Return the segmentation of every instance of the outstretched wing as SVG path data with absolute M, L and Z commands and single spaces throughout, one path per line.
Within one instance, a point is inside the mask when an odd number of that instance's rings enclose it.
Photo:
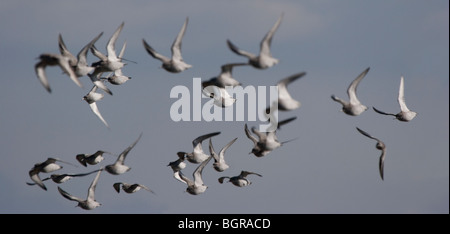
M 224 156 L 225 152 L 238 138 L 235 138 L 222 148 L 219 153 L 219 159 L 224 160 Z
M 94 103 L 90 103 L 89 105 L 92 111 L 109 129 L 109 125 L 108 124 L 101 114 L 97 106 L 96 102 L 92 102 Z
M 45 71 L 46 65 L 43 61 L 39 62 L 35 65 L 35 71 L 38 78 L 40 82 L 49 93 L 51 93 L 51 89 L 47 78 L 46 75 Z
M 58 36 L 58 44 L 61 55 L 68 58 L 71 66 L 76 66 L 77 62 L 77 58 L 68 50 L 62 38 L 62 36 L 60 33 Z
M 177 60 L 181 60 L 183 59 L 181 53 L 182 39 L 185 33 L 189 19 L 187 17 L 179 33 L 173 43 L 171 48 L 172 54 L 172 59 Z
M 256 55 L 246 51 L 240 49 L 236 46 L 229 40 L 227 40 L 227 44 L 230 49 L 235 53 L 239 55 L 244 56 L 250 59 L 251 58 L 255 58 L 256 56 Z
M 102 32 L 92 40 L 85 46 L 81 49 L 77 56 L 78 60 L 77 65 L 81 64 L 83 65 L 87 65 L 87 53 L 88 51 L 97 40 L 102 36 L 103 32 Z
M 241 177 L 245 177 L 251 174 L 253 174 L 261 177 L 263 176 L 259 174 L 254 172 L 246 171 L 241 171 L 240 175 Z
M 271 56 L 270 50 L 270 47 L 273 36 L 275 32 L 278 28 L 281 23 L 284 13 L 278 18 L 278 20 L 277 21 L 263 39 L 260 44 L 260 53 L 263 54 Z
M 382 180 L 384 180 L 384 167 L 385 153 L 385 149 L 383 149 L 379 159 L 379 169 L 380 175 Z
M 377 141 L 380 141 L 378 139 L 372 136 L 368 133 L 364 131 L 357 127 L 356 127 L 359 132 L 369 138 L 373 139 Z
M 80 202 L 84 201 L 83 200 L 83 199 L 73 196 L 62 189 L 59 186 L 57 187 L 60 194 L 67 199 L 70 200 Z
M 375 112 L 380 113 L 378 114 L 388 115 L 397 116 L 395 114 L 389 113 L 384 112 L 379 110 L 374 107 L 372 107 Z
M 292 82 L 306 75 L 306 72 L 299 72 L 301 73 L 297 73 L 283 79 L 279 81 L 277 85 L 278 87 L 278 95 L 280 99 L 292 99 L 292 98 L 287 89 L 287 86 Z
M 202 173 L 203 169 L 208 163 L 211 160 L 212 156 L 209 156 L 207 160 L 203 161 L 197 168 L 194 172 L 193 174 L 194 180 L 195 185 L 200 186 L 202 186 L 204 183 L 202 177 Z
M 370 69 L 370 67 L 369 67 L 366 69 L 353 80 L 349 86 L 347 90 L 347 93 L 349 97 L 349 102 L 354 105 L 360 104 L 360 102 L 357 97 L 356 95 L 357 87 L 361 81 L 366 75 Z
M 121 24 L 116 30 L 108 42 L 106 49 L 107 49 L 107 55 L 109 60 L 113 60 L 114 61 L 118 59 L 115 50 L 115 42 L 116 42 L 118 37 L 124 26 L 124 22 L 121 23 Z
M 246 136 L 256 145 L 258 142 L 258 140 L 252 135 L 251 134 L 248 128 L 247 124 L 245 124 L 245 128 L 244 126 Z
M 169 58 L 158 53 L 143 39 L 143 44 L 147 52 L 154 58 L 159 60 L 163 62 L 167 62 L 171 60 Z
M 404 78 L 402 75 L 401 77 L 399 89 L 398 102 L 400 106 L 402 112 L 408 112 L 410 111 L 406 105 L 405 101 L 404 92 Z
M 94 196 L 95 198 L 95 189 L 99 179 L 100 175 L 103 170 L 103 168 L 99 169 L 101 170 L 98 170 L 96 177 L 95 177 L 90 186 L 88 190 L 88 193 L 87 200 L 91 200 L 93 201 L 95 200 Z
M 192 143 L 194 148 L 194 150 L 195 152 L 195 149 L 200 150 L 202 150 L 202 146 L 201 145 L 203 140 L 207 139 L 214 136 L 218 135 L 222 132 L 215 132 L 207 134 L 206 134 L 198 137 L 194 139 Z
M 141 138 L 142 137 L 142 133 L 141 133 L 138 138 L 137 138 L 135 142 L 134 142 L 121 153 L 118 158 L 117 161 L 121 163 L 122 165 L 128 153 L 131 151 Z

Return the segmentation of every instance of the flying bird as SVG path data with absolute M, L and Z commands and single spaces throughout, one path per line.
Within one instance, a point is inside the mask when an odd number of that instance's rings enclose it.
M 268 154 L 274 150 L 280 147 L 285 143 L 290 141 L 280 142 L 276 135 L 276 131 L 264 132 L 259 132 L 256 128 L 252 128 L 252 132 L 258 137 L 258 139 L 250 133 L 250 132 L 246 123 L 244 127 L 246 136 L 254 143 L 252 150 L 249 154 L 253 154 L 258 157 L 262 157 Z M 282 126 L 296 119 L 298 117 L 291 117 L 291 118 L 278 122 L 278 130 Z
M 62 69 L 64 73 L 68 74 L 71 80 L 80 87 L 82 88 L 83 86 L 76 75 L 69 63 L 69 58 L 59 54 L 46 53 L 39 56 L 40 61 L 35 64 L 35 71 L 37 76 L 39 80 L 46 90 L 50 93 L 52 92 L 46 75 L 45 70 L 47 66 L 58 66 Z
M 36 163 L 33 168 L 29 171 L 29 175 L 32 181 L 34 181 L 40 187 L 45 190 L 48 190 L 39 176 L 39 173 L 49 173 L 63 168 L 62 166 L 56 163 L 57 162 L 62 162 L 71 165 L 76 166 L 68 162 L 63 161 L 57 158 L 48 158 L 47 160 L 41 163 Z
M 75 67 L 74 65 L 74 70 L 77 77 L 82 77 L 87 75 L 95 70 L 95 67 L 90 66 L 87 61 L 87 53 L 90 49 L 101 36 L 102 36 L 103 32 L 102 32 L 98 35 L 86 45 L 81 49 L 77 56 L 77 62 Z
M 376 146 L 377 149 L 382 151 L 382 152 L 379 158 L 379 169 L 380 175 L 382 180 L 384 180 L 384 165 L 386 148 L 384 142 L 383 142 L 377 138 L 376 138 L 372 136 L 366 132 L 357 127 L 357 129 L 360 133 L 369 138 L 373 139 L 377 141 Z
M 100 61 L 96 62 L 91 65 L 95 67 L 94 73 L 93 71 L 93 75 L 95 78 L 97 74 L 103 72 L 113 72 L 117 70 L 118 69 L 120 69 L 126 64 L 122 62 L 122 58 L 120 58 L 116 55 L 115 48 L 115 43 L 117 40 L 124 26 L 124 22 L 121 23 L 121 24 L 116 30 L 109 40 L 106 47 L 107 53 L 107 55 L 104 55 L 93 46 L 91 47 L 91 51 L 94 55 L 100 59 Z
M 91 210 L 101 205 L 100 203 L 95 200 L 95 189 L 99 179 L 100 175 L 103 170 L 103 169 L 98 170 L 98 171 L 96 176 L 92 182 L 88 190 L 88 194 L 86 199 L 85 200 L 81 198 L 72 195 L 68 193 L 62 189 L 58 186 L 58 190 L 61 195 L 65 198 L 69 200 L 78 202 L 77 206 L 83 209 L 87 210 Z
M 219 151 L 219 154 L 216 153 L 213 147 L 211 138 L 210 137 L 209 144 L 209 148 L 211 156 L 213 156 L 215 162 L 213 163 L 213 167 L 216 171 L 221 172 L 222 172 L 230 167 L 229 166 L 226 162 L 224 157 L 225 151 L 239 138 L 236 138 L 231 141 L 226 145 Z
M 232 105 L 236 102 L 236 99 L 228 93 L 227 89 L 221 87 L 215 86 L 208 86 L 202 89 L 202 93 L 206 96 L 213 99 L 213 102 L 216 106 L 224 108 L 228 107 Z
M 152 193 L 154 193 L 154 192 L 144 185 L 135 183 L 136 184 L 131 184 L 120 182 L 118 182 L 113 184 L 114 189 L 119 193 L 120 191 L 120 187 L 122 187 L 122 190 L 126 192 L 127 193 L 134 193 L 140 190 L 140 189 L 144 189 Z
M 101 114 L 97 106 L 96 102 L 104 98 L 104 94 L 96 92 L 98 87 L 95 84 L 88 94 L 83 97 L 83 101 L 84 99 L 89 105 L 93 113 L 109 128 L 109 126 L 108 124 Z
M 236 46 L 229 40 L 227 40 L 228 47 L 235 53 L 238 55 L 247 57 L 249 59 L 249 63 L 254 67 L 260 69 L 266 69 L 273 66 L 279 62 L 279 60 L 275 58 L 271 55 L 270 49 L 272 38 L 275 32 L 278 28 L 280 24 L 284 14 L 282 14 L 274 25 L 266 35 L 260 43 L 260 52 L 258 56 L 254 54 L 240 49 Z
M 390 115 L 394 116 L 397 120 L 404 122 L 408 122 L 412 120 L 417 114 L 416 112 L 412 111 L 406 106 L 404 94 L 404 78 L 405 77 L 401 76 L 399 89 L 398 100 L 401 110 L 398 114 L 387 113 L 379 110 L 374 107 L 373 108 L 377 113 L 385 115 Z
M 244 187 L 249 185 L 253 182 L 251 182 L 246 178 L 247 176 L 253 174 L 261 177 L 263 176 L 257 173 L 246 171 L 241 171 L 241 172 L 238 176 L 228 177 L 227 176 L 221 177 L 218 179 L 219 183 L 223 183 L 225 179 L 229 179 L 228 182 L 230 182 L 234 185 L 238 187 Z
M 149 54 L 154 58 L 160 60 L 162 63 L 162 68 L 169 72 L 174 73 L 179 73 L 193 66 L 185 63 L 182 57 L 181 52 L 182 39 L 185 33 L 188 22 L 188 18 L 187 17 L 180 31 L 172 45 L 171 49 L 172 53 L 172 57 L 170 58 L 158 53 L 143 39 L 143 43 L 144 47 Z
M 170 166 L 173 171 L 174 174 L 173 175 L 174 178 L 182 182 L 183 182 L 180 177 L 178 172 L 183 169 L 187 166 L 185 160 L 185 153 L 181 152 L 178 152 L 177 155 L 178 155 L 178 159 L 174 161 L 172 161 L 166 166 Z
M 105 168 L 105 170 L 111 174 L 115 175 L 119 175 L 124 173 L 130 170 L 131 168 L 128 166 L 124 164 L 125 159 L 128 154 L 138 142 L 140 139 L 142 135 L 142 133 L 141 133 L 135 142 L 134 142 L 121 153 L 118 157 L 114 164 L 107 165 Z
M 74 174 L 51 174 L 50 177 L 48 177 L 41 180 L 44 181 L 51 179 L 54 182 L 60 184 L 65 182 L 69 180 L 74 177 L 81 177 L 89 175 L 99 171 L 100 170 L 94 170 L 94 171 L 86 173 Z M 29 183 L 27 182 L 28 185 L 35 185 L 38 183 Z
M 333 100 L 339 103 L 343 106 L 341 110 L 348 115 L 355 116 L 357 116 L 367 110 L 367 107 L 361 103 L 358 99 L 356 95 L 357 86 L 366 75 L 368 72 L 370 68 L 367 68 L 359 75 L 352 81 L 347 90 L 347 93 L 349 97 L 349 102 L 343 100 L 339 98 L 334 95 L 331 96 L 332 100 Z
M 188 186 L 186 190 L 189 194 L 196 195 L 200 194 L 205 192 L 208 187 L 204 183 L 202 177 L 202 172 L 204 168 L 210 160 L 211 160 L 212 156 L 210 156 L 200 164 L 197 168 L 193 173 L 193 176 L 194 180 L 190 180 L 192 179 L 186 177 L 181 171 L 178 172 L 182 181 L 184 181 Z
M 287 111 L 295 110 L 301 106 L 300 102 L 292 98 L 290 94 L 287 89 L 287 86 L 294 81 L 306 75 L 306 72 L 301 72 L 292 75 L 281 80 L 277 83 L 278 93 L 278 98 L 276 103 L 278 104 L 278 110 Z M 269 113 L 271 107 L 266 108 L 266 114 Z
M 115 51 L 115 44 L 124 26 L 124 21 L 116 30 L 109 40 L 106 47 L 107 51 L 107 55 L 105 55 L 98 50 L 93 44 L 91 47 L 91 51 L 94 55 L 100 59 L 100 61 L 94 63 L 90 66 L 95 67 L 93 72 L 88 75 L 93 83 L 107 93 L 113 95 L 111 91 L 107 87 L 104 83 L 102 79 L 100 79 L 103 72 L 114 72 L 124 67 L 125 63 L 123 62 L 121 57 L 118 57 Z M 126 45 L 125 43 L 120 54 L 122 56 Z
M 114 75 L 110 76 L 107 78 L 106 79 L 108 82 L 114 85 L 119 85 L 123 84 L 127 81 L 131 79 L 131 77 L 124 75 L 121 69 L 119 69 L 114 72 Z
M 90 165 L 95 165 L 99 163 L 103 160 L 104 160 L 103 154 L 105 153 L 110 154 L 112 155 L 113 154 L 105 151 L 99 150 L 92 154 L 77 154 L 76 157 L 77 161 L 84 166 L 87 167 L 88 163 Z
M 184 154 L 186 158 L 189 162 L 197 164 L 202 162 L 209 158 L 209 157 L 210 156 L 205 154 L 202 148 L 202 141 L 209 138 L 220 134 L 220 132 L 214 132 L 212 133 L 206 134 L 198 137 L 194 139 L 192 143 L 193 145 L 193 152 L 189 153 L 185 152 L 180 152 L 176 153 L 180 156 L 180 154 Z
M 202 87 L 204 88 L 210 86 L 215 86 L 223 88 L 225 88 L 228 86 L 234 87 L 242 84 L 234 78 L 232 76 L 232 71 L 233 67 L 237 66 L 241 66 L 250 65 L 247 63 L 229 63 L 221 66 L 221 73 L 217 76 L 212 78 L 207 81 L 202 82 Z

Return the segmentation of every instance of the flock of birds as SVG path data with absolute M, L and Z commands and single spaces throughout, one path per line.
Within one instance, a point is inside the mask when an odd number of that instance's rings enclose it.
M 126 64 L 123 57 L 126 46 L 126 41 L 118 55 L 115 51 L 115 43 L 124 26 L 123 22 L 117 29 L 109 40 L 106 47 L 107 55 L 97 50 L 94 44 L 104 33 L 98 35 L 82 48 L 76 57 L 67 49 L 60 34 L 58 38 L 60 54 L 46 53 L 39 56 L 40 61 L 35 65 L 36 76 L 50 94 L 51 90 L 45 71 L 47 66 L 59 66 L 78 87 L 84 87 L 78 78 L 86 76 L 90 78 L 93 86 L 89 93 L 83 97 L 97 117 L 109 128 L 108 124 L 99 112 L 96 102 L 103 98 L 104 94 L 99 92 L 98 88 L 109 95 L 113 95 L 106 84 L 121 85 L 131 78 L 123 74 L 122 69 Z M 192 141 L 193 147 L 193 152 L 177 152 L 178 159 L 167 164 L 173 171 L 173 177 L 187 186 L 186 190 L 189 194 L 196 195 L 204 193 L 208 187 L 204 183 L 202 176 L 202 171 L 209 162 L 214 159 L 213 167 L 217 172 L 222 173 L 230 167 L 225 161 L 225 152 L 239 138 L 234 138 L 217 153 L 212 145 L 212 138 L 221 132 L 214 132 L 197 137 Z M 266 69 L 278 64 L 279 60 L 272 56 L 270 50 L 272 39 L 283 18 L 282 14 L 260 43 L 260 50 L 258 55 L 240 49 L 228 39 L 227 44 L 230 50 L 236 54 L 248 58 L 248 63 L 229 63 L 221 66 L 221 72 L 218 76 L 202 82 L 203 94 L 215 100 L 215 104 L 224 108 L 233 105 L 236 100 L 226 92 L 225 87 L 242 85 L 239 81 L 232 77 L 232 69 L 236 66 L 251 66 L 257 69 Z M 29 172 L 29 176 L 34 183 L 26 183 L 30 185 L 38 185 L 41 189 L 48 190 L 43 182 L 50 179 L 59 184 L 65 182 L 71 178 L 85 176 L 97 173 L 88 190 L 88 194 L 86 199 L 73 196 L 58 186 L 59 193 L 67 199 L 78 202 L 79 207 L 89 210 L 101 205 L 94 198 L 95 189 L 102 171 L 106 171 L 113 175 L 120 175 L 132 169 L 124 164 L 126 157 L 141 138 L 142 133 L 133 143 L 117 156 L 115 163 L 100 168 L 87 173 L 73 174 L 52 174 L 49 178 L 40 179 L 40 173 L 49 173 L 63 168 L 57 162 L 70 163 L 57 158 L 49 158 L 44 162 L 35 164 Z M 248 139 L 254 143 L 250 153 L 258 157 L 263 157 L 290 141 L 279 142 L 275 131 L 297 118 L 292 117 L 278 122 L 275 130 L 267 132 L 260 132 L 253 126 L 250 131 L 246 123 L 243 130 Z M 158 53 L 143 39 L 143 45 L 146 51 L 154 58 L 162 61 L 162 68 L 171 73 L 179 73 L 193 66 L 183 61 L 181 53 L 181 46 L 188 22 L 187 17 L 171 48 L 172 55 L 170 58 Z M 292 97 L 286 87 L 292 82 L 306 75 L 305 71 L 286 77 L 278 82 L 278 101 L 270 104 L 266 110 L 266 114 L 272 113 L 274 107 L 281 111 L 291 111 L 299 108 L 302 104 Z M 358 116 L 369 108 L 358 100 L 356 93 L 358 85 L 371 69 L 367 68 L 352 81 L 347 90 L 349 102 L 332 95 L 331 98 L 342 105 L 342 112 L 351 116 Z M 397 120 L 405 122 L 411 121 L 417 113 L 409 110 L 405 103 L 404 92 L 404 79 L 402 75 L 400 82 L 398 101 L 401 111 L 396 114 L 383 112 L 373 106 L 373 110 L 379 114 L 395 116 Z M 252 175 L 263 177 L 259 173 L 243 170 L 236 176 L 221 176 L 217 181 L 222 184 L 226 180 L 239 188 L 252 184 L 246 177 Z M 98 164 L 104 159 L 103 154 L 114 154 L 100 150 L 92 154 L 76 154 L 76 160 L 85 167 Z M 384 163 L 386 147 L 382 141 L 357 127 L 357 131 L 363 135 L 376 141 L 376 148 L 382 151 L 379 160 L 379 170 L 382 181 L 384 178 Z M 154 192 L 144 185 L 135 183 L 118 182 L 113 184 L 113 188 L 119 193 L 120 188 L 127 193 L 133 193 L 143 189 Z M 193 173 L 193 178 L 188 177 L 182 172 L 189 164 L 199 164 Z M 89 50 L 100 60 L 89 65 L 86 58 Z M 209 139 L 209 154 L 203 151 L 202 143 Z M 105 78 L 102 74 L 110 72 Z M 268 117 L 274 118 L 273 114 Z

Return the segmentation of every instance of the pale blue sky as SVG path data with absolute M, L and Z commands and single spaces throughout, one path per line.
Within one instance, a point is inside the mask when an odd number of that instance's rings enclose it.
M 0 185 L 0 213 L 449 213 L 449 2 L 444 0 L 428 1 L 351 1 L 178 1 L 78 1 L 7 1 L 0 2 L 0 62 L 3 73 L 0 89 Z M 244 134 L 244 122 L 173 122 L 170 117 L 170 107 L 176 100 L 168 97 L 173 86 L 182 85 L 192 88 L 192 77 L 208 79 L 219 74 L 221 64 L 247 61 L 228 50 L 226 39 L 251 52 L 258 52 L 260 41 L 283 11 L 284 18 L 272 41 L 272 55 L 280 60 L 279 64 L 266 70 L 243 67 L 235 68 L 232 74 L 245 85 L 274 85 L 279 79 L 306 70 L 307 75 L 289 86 L 290 94 L 303 104 L 295 111 L 280 113 L 280 119 L 298 116 L 296 120 L 277 132 L 280 141 L 298 138 L 261 159 L 249 154 L 253 143 Z M 33 68 L 40 53 L 58 53 L 57 35 L 61 33 L 68 48 L 75 54 L 98 33 L 105 32 L 95 45 L 104 52 L 107 41 L 123 20 L 125 25 L 117 43 L 119 48 L 125 40 L 129 43 L 124 57 L 137 63 L 129 63 L 122 71 L 133 78 L 122 86 L 109 86 L 115 95 L 106 97 L 97 105 L 112 129 L 107 129 L 81 99 L 91 88 L 87 77 L 81 78 L 85 88 L 80 89 L 56 67 L 47 68 L 47 74 L 54 93 L 48 94 L 36 78 Z M 125 163 L 133 168 L 123 175 L 114 176 L 105 172 L 100 176 L 95 198 L 104 205 L 92 211 L 81 210 L 58 193 L 56 184 L 47 180 L 48 191 L 26 185 L 30 168 L 48 157 L 57 157 L 75 163 L 75 154 L 92 153 L 100 149 L 118 154 L 134 141 L 142 131 L 142 139 L 130 153 Z M 197 136 L 216 131 L 222 131 L 212 140 L 217 151 L 234 138 L 239 138 L 227 151 L 228 171 L 219 173 L 212 169 L 212 162 L 204 169 L 204 181 L 209 187 L 204 194 L 193 196 L 184 192 L 185 185 L 173 179 L 171 169 L 165 165 L 177 158 L 176 152 L 192 150 L 191 142 Z M 333 94 L 345 98 L 348 84 L 367 67 L 371 69 L 358 88 L 358 96 L 363 104 L 390 112 L 398 113 L 397 93 L 401 74 L 405 77 L 406 104 L 419 115 L 408 124 L 377 114 L 371 109 L 354 118 L 338 111 L 342 108 L 329 97 Z M 142 45 L 143 37 L 160 53 L 169 55 L 171 45 L 186 17 L 190 19 L 183 42 L 183 58 L 194 67 L 179 74 L 172 74 L 158 68 L 161 64 L 147 53 Z M 378 152 L 373 141 L 359 134 L 354 127 L 360 127 L 386 143 L 385 180 L 381 181 L 378 171 Z M 248 176 L 253 184 L 243 189 L 217 182 L 218 177 L 238 175 L 241 170 L 255 171 L 264 177 Z M 73 195 L 85 197 L 94 175 L 81 178 L 75 178 L 59 186 Z M 116 193 L 111 185 L 118 181 L 144 184 L 155 191 L 156 195 L 141 191 L 135 194 Z M 66 166 L 56 173 L 86 172 L 99 168 L 95 165 L 88 168 Z M 184 173 L 190 177 L 196 165 L 189 164 Z M 116 158 L 106 156 L 100 166 L 112 163 Z M 97 60 L 89 53 L 88 62 Z M 251 121 L 249 126 L 258 126 L 258 122 Z

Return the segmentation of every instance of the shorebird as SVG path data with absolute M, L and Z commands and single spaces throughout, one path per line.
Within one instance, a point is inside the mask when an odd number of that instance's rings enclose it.
M 271 55 L 270 49 L 272 38 L 275 32 L 280 24 L 284 14 L 282 14 L 279 18 L 275 24 L 265 36 L 260 44 L 260 52 L 258 56 L 254 54 L 240 49 L 236 46 L 229 40 L 227 40 L 228 47 L 235 53 L 239 55 L 247 57 L 249 59 L 249 63 L 254 67 L 260 69 L 266 69 L 273 66 L 279 62 L 279 60 L 275 58 Z
M 104 97 L 104 94 L 96 92 L 98 87 L 95 84 L 88 94 L 84 96 L 82 100 L 85 100 L 89 105 L 93 113 L 109 128 L 109 126 L 101 114 L 97 106 L 96 102 L 100 100 Z
M 80 87 L 82 88 L 83 86 L 76 75 L 69 63 L 69 58 L 59 54 L 45 53 L 46 54 L 41 54 L 39 57 L 40 61 L 36 64 L 35 65 L 35 71 L 38 78 L 41 83 L 48 92 L 51 93 L 51 89 L 45 72 L 45 68 L 48 66 L 58 66 L 62 69 L 64 73 L 68 74 L 71 80 Z
M 97 207 L 101 205 L 100 203 L 95 200 L 95 189 L 99 179 L 100 175 L 103 170 L 103 169 L 98 170 L 98 171 L 96 176 L 92 182 L 88 190 L 88 194 L 86 200 L 73 196 L 62 189 L 58 186 L 58 190 L 61 195 L 66 199 L 78 202 L 77 206 L 81 207 L 82 209 L 89 210 L 95 209 Z
M 113 154 L 105 151 L 99 150 L 92 154 L 77 154 L 76 157 L 77 161 L 84 166 L 87 167 L 87 164 L 91 165 L 95 165 L 99 163 L 104 159 L 103 155 L 104 153 L 111 154 L 111 155 Z
M 134 143 L 133 143 L 122 152 L 118 157 L 115 163 L 113 164 L 107 165 L 105 168 L 105 170 L 111 174 L 115 175 L 119 175 L 124 173 L 130 170 L 131 168 L 125 165 L 124 166 L 124 161 L 128 153 L 130 152 L 140 139 L 142 135 L 142 132 Z
M 43 183 L 39 176 L 39 173 L 48 173 L 64 168 L 60 165 L 55 163 L 58 162 L 62 162 L 71 165 L 76 166 L 68 162 L 66 162 L 56 158 L 48 158 L 47 160 L 41 163 L 36 163 L 33 168 L 29 171 L 29 175 L 32 181 L 33 181 L 42 188 L 42 189 L 47 190 L 46 186 Z
M 205 192 L 208 187 L 204 183 L 202 177 L 202 173 L 203 169 L 210 160 L 211 160 L 212 156 L 210 156 L 200 164 L 197 168 L 193 173 L 193 177 L 194 179 L 193 181 L 185 176 L 184 175 L 181 171 L 178 171 L 180 177 L 188 186 L 186 190 L 189 194 L 196 195 L 200 194 Z
M 126 64 L 122 62 L 122 58 L 117 56 L 115 50 L 115 43 L 124 26 L 124 21 L 116 30 L 108 42 L 106 47 L 107 51 L 107 55 L 105 55 L 98 50 L 96 48 L 93 44 L 91 47 L 91 51 L 94 55 L 100 59 L 100 61 L 94 63 L 90 66 L 95 67 L 93 72 L 88 75 L 93 83 L 100 88 L 112 96 L 112 93 L 105 85 L 100 77 L 103 72 L 114 72 L 120 69 Z M 125 47 L 125 43 L 120 55 L 122 55 Z
M 124 26 L 124 22 L 122 22 L 120 26 L 119 26 L 111 37 L 106 46 L 107 54 L 106 56 L 100 52 L 93 46 L 91 47 L 91 51 L 94 55 L 100 59 L 101 60 L 92 64 L 95 68 L 95 69 L 93 73 L 94 77 L 97 73 L 106 72 L 112 72 L 118 69 L 120 69 L 126 64 L 122 62 L 122 59 L 117 56 L 115 50 L 115 43 L 117 40 Z
M 384 164 L 386 148 L 384 142 L 383 142 L 377 138 L 376 138 L 372 136 L 366 132 L 356 127 L 359 132 L 365 136 L 369 138 L 373 139 L 377 141 L 376 146 L 377 149 L 382 151 L 382 152 L 379 158 L 379 169 L 380 175 L 382 180 L 384 180 Z
M 178 152 L 177 155 L 178 155 L 178 159 L 169 163 L 167 166 L 170 166 L 173 171 L 173 177 L 178 180 L 182 182 L 183 182 L 180 177 L 178 172 L 186 167 L 185 157 L 185 153 L 181 152 Z
M 98 78 L 101 80 L 106 80 L 110 83 L 114 85 L 119 85 L 123 84 L 130 79 L 131 79 L 131 77 L 124 75 L 121 68 L 116 70 L 112 73 L 113 75 L 110 74 L 109 76 L 104 78 L 105 77 Z M 118 58 L 123 59 L 123 57 L 126 47 L 127 44 L 126 41 L 125 41 L 123 46 L 118 56 Z
M 209 138 L 220 134 L 220 132 L 214 132 L 212 133 L 206 134 L 198 137 L 194 139 L 192 143 L 194 148 L 192 153 L 183 152 L 179 152 L 177 153 L 180 158 L 181 156 L 179 155 L 183 154 L 189 162 L 197 164 L 203 162 L 210 156 L 205 154 L 202 148 L 202 141 Z
M 99 171 L 100 170 L 94 170 L 94 171 L 86 173 L 76 174 L 51 174 L 50 177 L 48 177 L 41 180 L 44 181 L 51 179 L 54 182 L 60 184 L 65 182 L 69 180 L 74 177 L 79 177 L 86 176 Z M 29 183 L 27 182 L 28 185 L 35 185 L 38 183 Z
M 407 106 L 406 106 L 404 94 L 404 78 L 405 77 L 401 76 L 399 90 L 398 99 L 397 99 L 400 106 L 401 110 L 399 113 L 395 114 L 383 112 L 373 107 L 374 111 L 375 111 L 380 114 L 387 115 L 391 115 L 395 117 L 395 119 L 400 120 L 398 121 L 408 122 L 412 120 L 417 114 L 416 112 L 409 110 Z
M 107 78 L 106 78 L 108 82 L 114 85 L 119 85 L 123 84 L 127 81 L 131 79 L 131 77 L 124 75 L 121 69 L 119 69 L 114 72 L 114 75 L 110 76 Z
M 214 105 L 224 108 L 233 105 L 236 101 L 236 99 L 228 93 L 227 89 L 216 86 L 207 86 L 202 89 L 202 93 L 206 96 L 212 98 L 213 100 Z
M 281 80 L 277 83 L 278 93 L 278 98 L 276 103 L 278 103 L 278 110 L 287 111 L 294 110 L 300 107 L 301 106 L 300 102 L 292 98 L 290 94 L 287 89 L 287 86 L 294 81 L 306 75 L 306 72 L 301 72 L 292 75 Z M 270 108 L 272 107 L 268 107 L 266 110 L 266 114 L 270 112 Z
M 251 134 L 248 128 L 247 124 L 245 124 L 245 128 L 244 128 L 246 136 L 254 143 L 252 150 L 249 154 L 253 154 L 258 157 L 262 157 L 268 154 L 274 150 L 280 147 L 285 143 L 289 142 L 290 141 L 281 142 L 280 143 L 276 135 L 276 131 L 265 132 L 265 133 L 259 131 L 255 128 L 252 128 L 252 132 L 257 135 L 259 139 L 258 139 Z M 283 125 L 288 123 L 296 119 L 298 117 L 291 117 L 291 118 L 278 122 L 278 126 L 277 127 L 278 129 Z
M 261 177 L 263 176 L 257 173 L 246 171 L 241 171 L 241 173 L 237 176 L 230 177 L 224 176 L 226 177 L 221 177 L 218 179 L 219 183 L 223 183 L 225 179 L 229 179 L 228 182 L 230 182 L 234 185 L 238 187 L 244 187 L 249 185 L 253 182 L 251 182 L 245 177 L 251 174 L 253 174 Z
M 221 172 L 222 172 L 230 167 L 229 166 L 226 162 L 224 156 L 225 152 L 238 138 L 233 139 L 233 140 L 223 147 L 219 152 L 219 154 L 216 153 L 213 147 L 212 142 L 210 137 L 209 144 L 209 148 L 211 156 L 213 156 L 215 162 L 213 163 L 213 167 L 216 171 Z
M 227 63 L 229 64 L 222 65 L 221 68 L 221 73 L 217 76 L 212 78 L 207 81 L 202 82 L 202 87 L 204 88 L 210 86 L 215 86 L 223 88 L 229 86 L 233 87 L 241 85 L 241 83 L 234 78 L 232 76 L 232 71 L 233 67 L 238 66 L 250 65 L 247 63 Z
M 180 31 L 172 45 L 171 49 L 172 53 L 172 57 L 170 58 L 167 57 L 158 53 L 143 39 L 143 44 L 146 50 L 152 57 L 161 61 L 162 63 L 162 68 L 169 72 L 174 73 L 179 73 L 193 66 L 185 63 L 182 57 L 181 52 L 182 39 L 185 33 L 188 22 L 188 18 L 187 17 Z
M 174 172 L 179 171 L 185 168 L 186 167 L 185 158 L 185 153 L 181 152 L 178 152 L 177 155 L 178 155 L 178 159 L 169 163 L 167 166 L 170 166 Z
M 333 95 L 331 97 L 334 101 L 339 102 L 343 106 L 341 110 L 342 111 L 347 114 L 353 116 L 357 116 L 367 110 L 367 107 L 361 103 L 358 99 L 356 95 L 357 86 L 366 75 L 368 72 L 370 68 L 367 68 L 359 75 L 352 81 L 347 90 L 347 93 L 349 97 L 349 102 L 347 102 Z
M 123 188 L 121 189 L 127 193 L 134 193 L 140 190 L 141 188 L 146 190 L 152 193 L 154 193 L 154 192 L 144 185 L 135 183 L 136 184 L 131 184 L 120 182 L 118 182 L 113 184 L 114 189 L 119 193 L 120 191 L 120 187 L 121 187 Z

